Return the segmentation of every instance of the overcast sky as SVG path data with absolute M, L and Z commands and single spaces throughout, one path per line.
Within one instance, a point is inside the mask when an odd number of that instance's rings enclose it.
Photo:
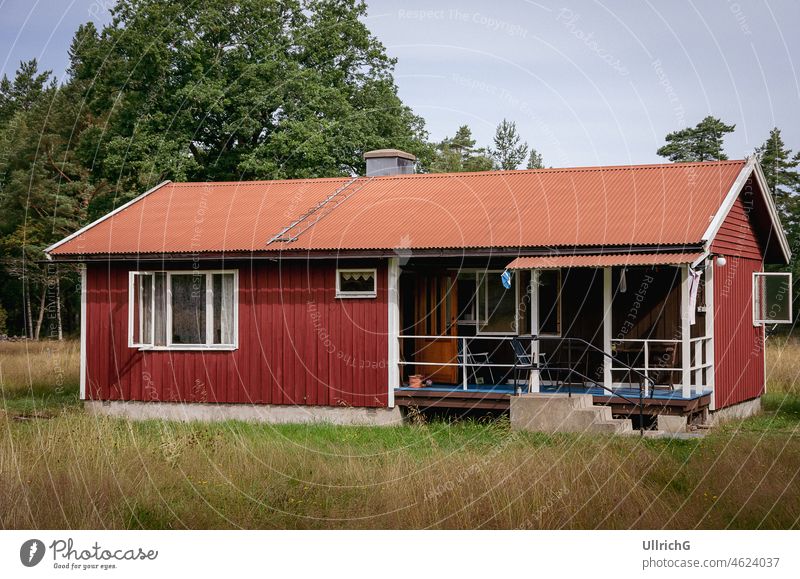
M 725 145 L 731 158 L 743 157 L 765 139 L 771 126 L 779 126 L 789 147 L 800 150 L 800 34 L 800 2 L 795 0 L 621 1 L 555 1 L 496 0 L 492 3 L 462 0 L 372 0 L 367 24 L 397 60 L 396 79 L 402 99 L 426 120 L 432 140 L 451 135 L 460 124 L 469 123 L 480 144 L 488 144 L 497 123 L 504 117 L 516 121 L 525 139 L 543 154 L 546 165 L 559 166 L 659 162 L 656 152 L 667 132 L 695 124 L 709 113 L 737 126 Z M 0 0 L 0 63 L 4 73 L 13 74 L 20 60 L 34 57 L 61 76 L 66 65 L 66 50 L 77 24 L 92 19 L 100 25 L 108 20 L 106 0 L 41 1 L 29 0 Z

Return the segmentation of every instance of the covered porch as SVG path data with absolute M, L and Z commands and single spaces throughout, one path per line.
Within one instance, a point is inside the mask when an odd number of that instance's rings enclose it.
M 713 379 L 713 331 L 711 267 L 700 253 L 670 253 L 599 255 L 562 255 L 518 258 L 512 261 L 494 258 L 446 267 L 431 268 L 422 260 L 390 265 L 390 294 L 395 322 L 394 327 L 394 401 L 398 406 L 502 410 L 508 408 L 509 396 L 525 392 L 591 394 L 597 404 L 610 404 L 616 414 L 629 414 L 643 404 L 649 414 L 691 414 L 705 411 L 712 405 Z M 512 274 L 505 287 L 500 278 L 505 270 Z M 414 387 L 415 376 L 423 380 L 423 387 Z M 519 343 L 526 349 L 520 356 Z

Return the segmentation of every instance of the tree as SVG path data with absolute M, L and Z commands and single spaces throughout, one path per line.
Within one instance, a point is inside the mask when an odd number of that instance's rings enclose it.
M 545 168 L 544 165 L 542 155 L 535 149 L 531 148 L 529 157 L 527 165 L 527 169 L 541 169 Z
M 108 128 L 93 133 L 87 147 L 96 152 L 95 167 L 104 178 L 118 182 L 120 190 L 92 201 L 91 214 L 98 215 L 162 179 L 215 180 L 306 178 L 364 173 L 363 151 L 388 147 L 405 149 L 423 159 L 428 155 L 423 120 L 400 101 L 392 75 L 395 62 L 363 23 L 367 5 L 361 0 L 243 0 L 233 3 L 229 0 L 178 0 L 168 3 L 145 0 L 120 0 L 112 10 L 112 22 L 99 33 L 90 26 L 81 28 L 71 50 L 71 72 L 76 80 L 87 81 L 85 99 L 95 115 L 108 114 Z
M 528 145 L 522 141 L 517 131 L 515 122 L 504 119 L 498 126 L 493 140 L 494 144 L 494 148 L 489 151 L 495 162 L 496 167 L 501 170 L 514 170 L 524 161 L 527 156 L 528 150 Z
M 85 220 L 87 200 L 93 188 L 89 180 L 90 172 L 77 156 L 70 143 L 73 135 L 82 132 L 80 103 L 67 88 L 60 88 L 47 72 L 43 77 L 36 72 L 35 64 L 31 67 L 24 64 L 19 74 L 38 79 L 35 89 L 25 91 L 25 106 L 17 106 L 11 116 L 0 127 L 0 193 L 0 261 L 6 274 L 21 281 L 25 333 L 34 340 L 40 337 L 46 314 L 54 336 L 62 337 L 61 277 L 77 284 L 74 267 L 65 266 L 62 272 L 42 264 L 44 248 L 80 227 Z
M 493 166 L 492 160 L 488 157 L 485 148 L 476 148 L 476 141 L 472 136 L 471 129 L 466 125 L 461 125 L 452 138 L 445 138 L 441 143 L 437 144 L 434 159 L 430 167 L 430 171 L 435 173 L 450 172 L 467 172 L 491 170 Z
M 768 186 L 775 202 L 792 251 L 792 261 L 789 266 L 796 279 L 800 274 L 800 261 L 797 256 L 800 249 L 800 173 L 798 169 L 800 165 L 800 152 L 795 153 L 784 144 L 780 130 L 776 127 L 771 130 L 768 139 L 755 151 L 758 156 L 767 181 Z M 793 296 L 796 303 L 798 299 L 798 289 Z
M 41 96 L 50 77 L 51 71 L 38 72 L 37 59 L 20 62 L 20 67 L 17 71 L 13 82 L 8 79 L 5 74 L 0 82 L 0 123 L 6 123 L 19 110 L 25 111 L 30 110 Z
M 664 138 L 668 143 L 657 150 L 658 155 L 666 158 L 672 162 L 696 162 L 722 160 L 728 159 L 723 149 L 723 143 L 725 135 L 735 130 L 735 125 L 728 125 L 714 117 L 708 116 L 695 126 L 670 133 Z

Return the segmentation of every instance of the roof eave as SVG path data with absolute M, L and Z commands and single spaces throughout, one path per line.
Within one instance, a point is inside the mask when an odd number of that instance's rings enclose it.
M 702 241 L 706 250 L 710 252 L 710 247 L 750 176 L 755 175 L 763 199 L 777 240 L 786 264 L 790 263 L 791 253 L 789 244 L 783 229 L 777 209 L 771 195 L 762 169 L 755 154 L 747 159 L 747 161 L 734 181 L 721 205 L 702 237 Z
M 170 180 L 165 180 L 131 200 L 89 224 L 85 226 L 59 241 L 46 248 L 44 252 L 48 260 L 53 260 L 51 252 L 66 243 L 79 236 L 100 223 L 110 218 L 164 186 L 172 182 Z

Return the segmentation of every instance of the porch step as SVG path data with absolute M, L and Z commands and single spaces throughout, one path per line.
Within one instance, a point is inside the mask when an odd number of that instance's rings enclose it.
M 534 393 L 511 397 L 510 416 L 512 429 L 541 432 L 567 432 L 624 434 L 632 432 L 631 421 L 626 419 L 614 419 L 610 407 L 593 405 L 593 395 L 583 395 L 549 394 Z

